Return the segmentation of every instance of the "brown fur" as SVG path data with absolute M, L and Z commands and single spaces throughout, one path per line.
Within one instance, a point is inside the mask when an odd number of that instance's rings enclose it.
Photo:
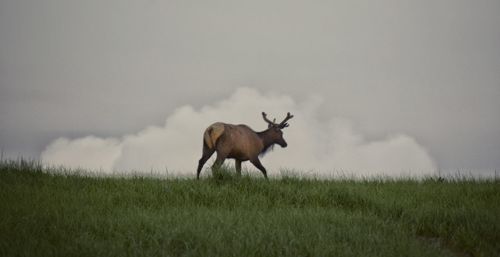
M 221 136 L 224 131 L 224 124 L 219 122 L 213 124 L 206 129 L 204 133 L 204 142 L 208 147 L 209 149 L 213 149 L 218 138 Z
M 217 159 L 212 167 L 220 166 L 226 158 L 231 158 L 235 159 L 237 172 L 241 175 L 241 162 L 245 161 L 249 161 L 260 170 L 267 179 L 267 172 L 260 162 L 258 156 L 270 149 L 274 144 L 278 144 L 283 147 L 288 146 L 283 137 L 282 129 L 288 126 L 287 120 L 291 119 L 293 116 L 288 113 L 287 118 L 279 124 L 269 121 L 263 112 L 263 118 L 269 124 L 268 129 L 261 132 L 256 132 L 246 125 L 236 125 L 218 122 L 211 125 L 205 130 L 203 138 L 203 154 L 198 163 L 197 178 L 199 177 L 201 170 L 206 161 L 212 156 L 214 152 L 217 152 Z

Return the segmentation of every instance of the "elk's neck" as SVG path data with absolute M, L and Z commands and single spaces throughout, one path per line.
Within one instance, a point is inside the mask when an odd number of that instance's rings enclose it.
M 262 148 L 261 152 L 265 152 L 276 142 L 274 142 L 269 134 L 269 130 L 264 130 L 266 131 L 258 132 L 257 135 L 259 136 L 262 141 L 263 145 L 263 150 Z

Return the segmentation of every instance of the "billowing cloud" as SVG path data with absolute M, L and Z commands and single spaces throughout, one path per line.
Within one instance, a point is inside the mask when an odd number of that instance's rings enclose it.
M 434 174 L 437 169 L 435 163 L 424 148 L 410 136 L 402 134 L 388 135 L 384 139 L 372 141 L 368 140 L 355 130 L 349 120 L 333 117 L 323 117 L 320 109 L 324 107 L 320 96 L 313 96 L 299 102 L 286 95 L 270 92 L 265 94 L 250 88 L 239 88 L 229 97 L 217 103 L 196 109 L 191 106 L 183 106 L 178 108 L 167 118 L 164 126 L 154 126 L 148 127 L 134 134 L 126 135 L 120 138 L 99 138 L 92 136 L 74 139 L 57 139 L 47 147 L 41 156 L 44 162 L 57 165 L 61 164 L 71 167 L 88 168 L 104 172 L 124 172 L 128 171 L 147 172 L 155 171 L 161 173 L 176 174 L 194 176 L 197 162 L 201 155 L 202 145 L 202 133 L 207 126 L 217 121 L 238 124 L 244 123 L 258 131 L 267 128 L 260 114 L 263 110 L 278 119 L 283 119 L 287 111 L 296 115 L 290 122 L 290 127 L 284 130 L 285 138 L 290 146 L 284 150 L 278 146 L 262 160 L 270 175 L 278 175 L 285 170 L 325 177 L 335 176 L 340 174 L 359 176 L 385 175 L 390 176 L 418 176 Z M 251 165 L 247 164 L 252 173 L 257 172 Z
M 103 139 L 92 136 L 85 137 L 72 140 L 65 138 L 60 138 L 51 143 L 42 154 L 43 159 L 52 164 L 63 165 L 67 167 L 88 169 L 105 172 L 110 172 L 113 168 L 115 163 L 121 155 L 121 143 L 118 139 L 110 138 Z

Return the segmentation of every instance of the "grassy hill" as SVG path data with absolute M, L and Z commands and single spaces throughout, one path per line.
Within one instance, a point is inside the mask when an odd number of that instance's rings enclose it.
M 108 178 L 79 175 L 60 175 L 44 169 L 36 163 L 20 161 L 3 161 L 0 165 L 0 256 L 500 256 L 500 181 L 488 181 L 428 179 L 423 181 L 407 180 L 373 180 L 367 181 L 339 180 L 327 181 L 293 178 L 272 179 L 268 181 L 259 178 L 235 177 L 226 171 L 215 178 L 211 177 L 198 181 L 190 179 L 164 179 L 140 177 L 126 178 Z

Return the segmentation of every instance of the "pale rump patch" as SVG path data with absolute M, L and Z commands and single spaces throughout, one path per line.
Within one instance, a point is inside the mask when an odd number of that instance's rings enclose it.
M 224 131 L 224 124 L 219 122 L 213 124 L 206 129 L 204 133 L 204 140 L 209 149 L 213 149 L 215 146 L 217 139 L 221 136 Z

